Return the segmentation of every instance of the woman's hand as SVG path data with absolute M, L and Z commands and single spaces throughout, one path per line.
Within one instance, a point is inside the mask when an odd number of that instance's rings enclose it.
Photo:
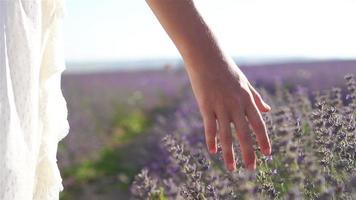
M 206 142 L 210 152 L 214 154 L 217 150 L 217 134 L 219 134 L 220 142 L 222 146 L 224 160 L 227 168 L 232 171 L 235 170 L 235 161 L 232 143 L 232 134 L 236 135 L 239 142 L 243 161 L 248 169 L 255 169 L 256 165 L 256 158 L 253 146 L 253 141 L 249 130 L 249 123 L 256 135 L 258 144 L 263 154 L 268 156 L 271 152 L 271 147 L 264 122 L 261 116 L 260 112 L 266 112 L 271 109 L 262 99 L 258 93 L 251 85 L 239 68 L 232 62 L 220 60 L 217 63 L 210 60 L 210 64 L 204 65 L 204 70 L 196 71 L 189 73 L 194 93 L 198 102 L 199 106 L 204 122 Z M 231 133 L 231 129 L 230 122 L 234 125 L 235 129 L 234 133 Z
M 269 155 L 271 151 L 270 143 L 266 131 L 265 124 L 260 113 L 270 110 L 270 107 L 264 102 L 256 91 L 250 84 L 244 75 L 229 57 L 225 55 L 216 38 L 195 7 L 193 0 L 146 0 L 154 13 L 172 40 L 183 57 L 187 71 L 191 81 L 193 90 L 199 105 L 204 122 L 206 140 L 210 152 L 216 153 L 216 137 L 218 132 L 222 146 L 225 163 L 228 169 L 232 171 L 235 167 L 234 157 L 232 143 L 232 135 L 230 127 L 230 123 L 234 124 L 236 128 L 236 132 L 240 145 L 244 163 L 248 169 L 255 169 L 256 157 L 252 146 L 253 142 L 249 130 L 249 123 L 257 136 L 257 140 L 263 154 Z

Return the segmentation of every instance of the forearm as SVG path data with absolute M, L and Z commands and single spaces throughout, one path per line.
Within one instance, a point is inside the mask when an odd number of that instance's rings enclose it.
M 249 169 L 255 169 L 256 161 L 256 156 L 254 151 L 252 138 L 249 134 L 249 123 L 256 134 L 256 138 L 261 150 L 264 155 L 270 155 L 271 149 L 264 121 L 260 113 L 269 111 L 270 107 L 264 102 L 258 92 L 253 88 L 244 75 L 233 62 L 231 57 L 225 56 L 214 35 L 204 21 L 195 7 L 193 0 L 146 0 L 162 25 L 173 41 L 183 57 L 191 82 L 193 91 L 198 103 L 203 119 L 206 142 L 211 153 L 216 153 L 217 147 L 217 135 L 222 148 L 225 164 L 229 170 L 233 171 L 235 168 L 235 162 L 231 131 L 231 122 L 235 127 L 235 133 L 239 141 L 241 153 L 246 167 Z
M 226 62 L 225 57 L 214 35 L 195 7 L 193 0 L 146 0 L 149 5 L 161 24 L 175 44 L 183 58 L 187 68 L 188 72 L 200 71 L 207 63 L 214 64 L 217 66 L 221 66 L 221 62 Z

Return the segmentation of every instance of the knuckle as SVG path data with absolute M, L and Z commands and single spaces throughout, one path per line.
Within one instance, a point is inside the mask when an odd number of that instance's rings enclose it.
M 204 113 L 208 111 L 209 109 L 210 104 L 209 104 L 207 100 L 203 100 L 199 102 L 199 106 L 202 112 Z
M 248 102 L 252 102 L 253 98 L 253 96 L 251 92 L 252 91 L 244 90 L 243 90 L 241 94 L 242 94 L 242 98 L 246 101 Z M 248 105 L 251 103 L 247 103 Z
M 222 137 L 227 138 L 229 137 L 229 134 L 231 130 L 230 124 L 226 124 L 226 125 L 221 126 L 219 129 L 220 134 L 222 134 Z

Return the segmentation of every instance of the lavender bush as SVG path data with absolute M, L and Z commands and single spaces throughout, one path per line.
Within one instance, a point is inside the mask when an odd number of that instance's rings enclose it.
M 112 135 L 115 131 L 115 123 L 117 117 L 128 116 L 133 112 L 149 113 L 158 107 L 164 107 L 178 97 L 181 86 L 185 83 L 187 78 L 184 73 L 176 70 L 149 70 L 145 71 L 107 72 L 80 74 L 64 74 L 62 84 L 63 92 L 67 101 L 69 113 L 68 118 L 70 126 L 70 132 L 61 144 L 59 151 L 59 162 L 62 169 L 82 162 L 89 159 L 96 159 L 96 152 L 108 144 L 107 140 L 111 140 Z
M 339 87 L 316 93 L 311 99 L 307 90 L 300 88 L 293 92 L 277 87 L 274 96 L 262 89 L 261 92 L 264 97 L 273 108 L 271 112 L 264 115 L 272 145 L 272 156 L 265 157 L 260 154 L 257 145 L 255 145 L 258 155 L 257 170 L 253 172 L 244 170 L 243 165 L 240 159 L 236 160 L 237 166 L 237 172 L 228 172 L 223 166 L 220 147 L 217 156 L 210 156 L 206 150 L 203 131 L 203 126 L 195 103 L 191 94 L 187 94 L 185 101 L 181 102 L 174 114 L 166 118 L 159 118 L 154 130 L 159 135 L 167 135 L 162 139 L 160 151 L 156 153 L 156 159 L 149 163 L 135 179 L 131 187 L 133 199 L 190 199 L 194 200 L 227 199 L 344 199 L 352 200 L 356 198 L 356 82 L 352 75 L 346 75 L 347 88 L 345 97 Z M 237 158 L 240 158 L 239 145 L 234 142 Z
M 172 157 L 174 151 L 168 151 L 167 142 L 172 140 L 183 148 L 185 160 L 189 159 L 189 163 L 206 163 L 198 169 L 205 169 L 201 176 L 201 191 L 207 191 L 221 199 L 228 199 L 233 185 L 226 178 L 230 177 L 220 165 L 219 156 L 210 157 L 205 151 L 203 128 L 195 101 L 192 96 L 188 79 L 183 68 L 175 69 L 165 69 L 156 70 L 122 71 L 107 71 L 91 73 L 66 73 L 62 80 L 63 92 L 68 104 L 69 114 L 68 118 L 71 128 L 69 135 L 60 143 L 58 157 L 65 190 L 61 194 L 61 199 L 130 199 L 129 188 L 135 175 L 145 166 L 146 171 L 139 181 L 147 180 L 150 188 L 141 193 L 133 190 L 138 199 L 152 198 L 161 199 L 172 199 L 181 198 L 180 193 L 184 184 L 187 191 L 200 191 L 192 188 L 180 166 Z M 285 134 L 279 124 L 289 124 L 298 128 L 302 138 L 313 132 L 313 118 L 317 112 L 326 112 L 329 108 L 323 104 L 324 111 L 318 111 L 315 102 L 330 99 L 336 110 L 337 116 L 344 116 L 338 108 L 346 108 L 353 98 L 345 88 L 331 90 L 314 95 L 313 91 L 344 86 L 343 75 L 349 73 L 356 74 L 356 61 L 338 61 L 287 63 L 240 67 L 255 86 L 264 88 L 261 92 L 273 107 L 273 112 L 265 116 L 270 128 L 271 138 L 278 133 Z M 277 197 L 282 197 L 285 193 L 287 185 L 281 183 L 290 183 L 278 176 L 285 177 L 286 173 L 278 163 L 271 167 L 269 163 L 263 168 L 261 164 L 258 169 L 269 175 L 265 175 L 274 187 L 267 185 L 265 189 L 271 194 L 283 191 Z M 277 151 L 276 146 L 273 158 L 261 158 L 259 162 L 275 163 L 279 159 L 283 146 Z M 319 152 L 324 154 L 324 160 L 334 164 L 338 158 L 331 154 Z M 160 139 L 168 134 L 172 136 L 164 144 L 158 145 Z M 336 138 L 330 137 L 327 145 L 332 145 Z M 255 174 L 251 174 L 246 177 L 253 182 Z M 332 120 L 341 121 L 346 120 L 337 118 L 332 113 Z M 240 174 L 242 165 L 237 159 Z M 200 173 L 194 173 L 190 176 L 197 177 Z M 216 177 L 209 182 L 209 176 Z M 205 188 L 204 183 L 211 185 Z M 302 143 L 310 140 L 302 139 Z M 323 117 L 320 121 L 327 122 Z M 204 198 L 210 199 L 205 193 Z M 279 122 L 281 117 L 285 122 Z M 288 92 L 281 88 L 288 88 Z M 193 165 L 186 172 L 190 172 Z M 304 159 L 303 155 L 298 159 Z M 306 197 L 315 198 L 311 195 Z

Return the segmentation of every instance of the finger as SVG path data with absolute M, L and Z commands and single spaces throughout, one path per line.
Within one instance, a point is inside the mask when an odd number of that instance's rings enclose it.
M 260 112 L 258 110 L 256 105 L 251 101 L 248 105 L 246 109 L 246 115 L 250 124 L 251 124 L 253 130 L 256 136 L 257 142 L 261 149 L 261 152 L 266 156 L 271 154 L 271 147 L 265 124 Z
M 231 131 L 230 122 L 227 117 L 221 116 L 220 118 L 218 115 L 219 129 L 219 136 L 222 148 L 224 161 L 226 166 L 228 170 L 233 171 L 236 169 L 234 155 L 232 143 L 232 138 Z
M 261 96 L 256 90 L 253 86 L 249 85 L 249 88 L 252 93 L 254 101 L 255 101 L 256 105 L 260 112 L 267 112 L 271 110 L 271 108 L 268 104 L 264 102 Z
M 245 117 L 245 114 L 241 112 L 238 112 L 234 118 L 234 123 L 238 140 L 240 145 L 241 154 L 246 168 L 252 170 L 256 169 L 256 156 L 253 147 L 253 141 L 251 136 L 249 132 L 249 129 L 248 124 Z
M 215 114 L 212 112 L 208 113 L 204 113 L 203 119 L 205 132 L 205 136 L 207 147 L 210 153 L 212 154 L 216 154 L 217 150 L 217 139 L 216 137 L 217 127 Z

